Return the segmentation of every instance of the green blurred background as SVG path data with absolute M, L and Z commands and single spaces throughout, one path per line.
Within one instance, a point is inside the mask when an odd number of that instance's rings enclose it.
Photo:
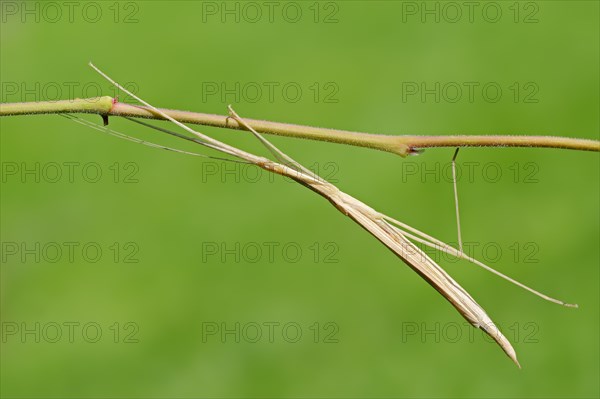
M 247 167 L 166 152 L 118 140 L 57 116 L 0 118 L 2 174 L 1 199 L 1 392 L 4 397 L 182 397 L 599 397 L 599 157 L 594 153 L 537 149 L 464 149 L 458 158 L 466 174 L 458 181 L 464 240 L 474 247 L 472 254 L 506 273 L 553 296 L 580 304 L 578 311 L 551 304 L 466 263 L 440 258 L 441 265 L 473 295 L 514 344 L 524 369 L 518 370 L 500 349 L 473 330 L 447 302 L 381 244 L 309 190 Z M 116 92 L 85 64 L 90 60 L 156 106 L 224 114 L 229 102 L 245 117 L 386 134 L 546 134 L 599 139 L 599 9 L 597 1 L 476 2 L 471 21 L 466 3 L 373 1 L 238 3 L 182 1 L 76 2 L 70 16 L 64 3 L 2 1 L 1 60 L 2 103 L 86 96 Z M 409 159 L 367 149 L 275 137 L 271 140 L 289 154 L 337 183 L 341 189 L 376 208 L 443 240 L 456 241 L 452 185 L 447 177 L 453 149 L 432 149 Z M 169 139 L 115 117 L 109 124 L 117 130 L 204 153 L 208 150 Z M 247 133 L 202 128 L 205 133 L 252 151 L 265 153 Z M 440 97 L 408 95 L 405 88 L 440 83 Z M 452 87 L 477 84 L 472 102 L 464 91 L 455 103 Z M 496 103 L 481 94 L 485 84 L 503 89 Z M 297 102 L 283 87 L 302 89 Z M 97 262 L 91 262 L 96 247 L 103 251 Z M 221 333 L 238 325 L 240 335 Z M 72 259 L 66 254 L 68 245 L 76 246 Z M 257 324 L 263 336 L 254 343 Z M 238 94 L 222 92 L 221 84 Z

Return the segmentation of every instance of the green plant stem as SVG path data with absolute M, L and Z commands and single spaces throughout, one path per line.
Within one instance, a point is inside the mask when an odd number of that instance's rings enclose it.
M 396 136 L 364 133 L 259 120 L 245 119 L 246 122 L 258 132 L 283 136 L 309 139 L 339 143 L 376 149 L 404 156 L 415 153 L 424 148 L 437 147 L 529 147 L 552 148 L 593 151 L 600 152 L 600 141 L 596 140 L 549 136 L 503 135 L 460 135 L 450 136 L 428 135 L 402 135 Z M 93 113 L 105 116 L 122 116 L 163 120 L 164 118 L 146 107 L 114 102 L 113 98 L 107 96 L 94 98 L 56 101 L 0 104 L 0 116 L 39 114 L 74 113 Z M 175 110 L 161 109 L 161 111 L 180 122 L 201 125 L 240 130 L 247 130 L 234 119 L 227 116 Z

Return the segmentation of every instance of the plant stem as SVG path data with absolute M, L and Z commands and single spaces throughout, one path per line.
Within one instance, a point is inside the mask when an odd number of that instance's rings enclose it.
M 248 124 L 258 132 L 283 136 L 333 142 L 376 149 L 393 153 L 404 157 L 410 154 L 418 153 L 419 149 L 434 147 L 529 147 L 552 148 L 593 151 L 600 151 L 600 141 L 596 140 L 548 136 L 502 135 L 457 135 L 453 136 L 423 135 L 404 135 L 398 136 L 373 134 L 258 120 L 244 119 Z M 146 107 L 116 102 L 110 96 L 83 99 L 21 103 L 8 103 L 0 104 L 0 116 L 39 114 L 74 113 L 94 113 L 104 116 L 125 116 L 161 120 L 166 119 Z M 240 130 L 247 130 L 233 118 L 227 116 L 175 110 L 161 109 L 161 111 L 180 122 L 201 125 Z

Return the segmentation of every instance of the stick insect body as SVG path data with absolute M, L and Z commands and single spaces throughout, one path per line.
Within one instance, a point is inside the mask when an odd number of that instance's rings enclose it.
M 195 137 L 191 137 L 139 121 L 135 121 L 152 128 L 202 145 L 234 157 L 226 160 L 253 164 L 267 171 L 290 178 L 327 199 L 334 207 L 354 221 L 376 238 L 414 270 L 448 300 L 465 319 L 475 327 L 480 328 L 493 338 L 513 362 L 520 367 L 514 348 L 478 303 L 446 272 L 421 249 L 414 244 L 412 240 L 467 260 L 494 273 L 547 300 L 567 306 L 574 306 L 544 295 L 510 278 L 482 263 L 466 255 L 462 250 L 457 204 L 457 218 L 459 237 L 459 250 L 375 210 L 353 197 L 341 191 L 335 186 L 304 167 L 281 151 L 253 129 L 229 106 L 229 116 L 254 135 L 271 153 L 277 161 L 253 154 L 224 143 L 192 129 L 144 101 L 124 88 L 90 63 L 90 66 L 111 83 L 144 105 L 150 110 L 165 119 L 170 121 Z M 94 128 L 105 131 L 118 137 L 159 148 L 197 156 L 208 156 L 175 149 L 136 139 L 108 128 L 92 124 Z M 88 125 L 91 123 L 82 119 L 69 116 L 79 122 Z M 455 200 L 457 195 L 455 187 Z

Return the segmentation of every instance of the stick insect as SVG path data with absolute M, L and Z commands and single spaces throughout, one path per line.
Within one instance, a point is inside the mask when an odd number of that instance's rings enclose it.
M 493 339 L 516 365 L 520 367 L 515 350 L 507 339 L 481 306 L 445 271 L 420 248 L 413 241 L 439 250 L 468 261 L 493 273 L 549 301 L 572 308 L 577 306 L 547 296 L 497 271 L 464 253 L 460 233 L 460 224 L 458 210 L 458 196 L 455 182 L 454 191 L 459 242 L 459 250 L 431 236 L 373 209 L 366 204 L 344 192 L 340 191 L 337 187 L 306 168 L 280 150 L 255 130 L 229 106 L 229 116 L 246 129 L 267 148 L 275 160 L 247 152 L 222 142 L 193 129 L 171 117 L 140 98 L 123 87 L 91 63 L 92 68 L 112 84 L 145 106 L 153 113 L 171 122 L 191 135 L 179 133 L 138 120 L 128 119 L 156 130 L 196 143 L 232 157 L 224 160 L 252 164 L 269 172 L 287 177 L 308 188 L 326 199 L 343 214 L 354 221 L 389 249 L 441 294 L 473 326 L 481 329 Z M 72 115 L 64 115 L 72 120 L 121 138 L 153 147 L 195 156 L 210 157 L 206 155 L 184 151 L 140 140 L 114 130 L 106 126 L 101 126 Z M 456 159 L 457 151 L 453 159 L 453 168 Z

